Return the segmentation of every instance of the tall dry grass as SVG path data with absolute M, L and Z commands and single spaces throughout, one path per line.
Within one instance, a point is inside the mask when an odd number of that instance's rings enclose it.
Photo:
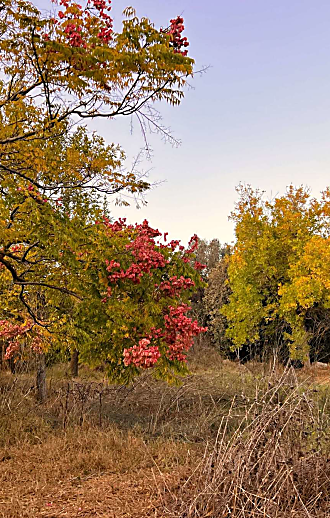
M 0 518 L 75 516 L 185 518 L 201 517 L 226 518 L 264 517 L 273 518 L 316 518 L 330 516 L 330 395 L 325 378 L 322 386 L 315 383 L 309 372 L 299 375 L 292 369 L 279 369 L 258 364 L 243 366 L 221 361 L 208 355 L 208 359 L 195 357 L 192 363 L 194 372 L 182 381 L 181 386 L 168 386 L 145 375 L 130 387 L 111 387 L 98 375 L 82 371 L 82 377 L 75 381 L 69 379 L 59 367 L 49 375 L 47 403 L 36 404 L 33 379 L 29 373 L 14 376 L 2 372 L 0 379 Z
M 275 518 L 297 517 L 316 518 L 330 516 L 330 426 L 329 415 L 324 410 L 328 401 L 319 402 L 314 389 L 298 382 L 292 369 L 287 369 L 279 379 L 270 381 L 268 388 L 256 394 L 254 399 L 246 404 L 246 413 L 233 433 L 229 431 L 231 420 L 236 419 L 234 400 L 228 414 L 222 418 L 216 439 L 205 447 L 204 453 L 195 468 L 177 490 L 163 501 L 168 516 L 179 518 L 195 518 L 199 517 L 230 518 L 264 517 Z

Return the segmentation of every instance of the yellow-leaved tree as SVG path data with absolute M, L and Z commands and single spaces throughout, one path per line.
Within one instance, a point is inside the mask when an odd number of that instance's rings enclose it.
M 263 193 L 250 187 L 241 185 L 238 189 L 239 199 L 231 218 L 235 221 L 236 242 L 234 252 L 230 258 L 228 272 L 231 291 L 229 303 L 221 309 L 229 324 L 227 333 L 237 348 L 247 344 L 267 355 L 272 354 L 274 349 L 282 348 L 287 349 L 291 358 L 307 362 L 311 352 L 314 357 L 329 358 L 330 352 L 326 338 L 330 321 L 330 189 L 322 191 L 320 199 L 312 198 L 307 188 L 289 186 L 285 195 L 266 201 Z

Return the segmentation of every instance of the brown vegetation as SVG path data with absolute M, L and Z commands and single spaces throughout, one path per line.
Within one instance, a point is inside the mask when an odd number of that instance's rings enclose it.
M 267 374 L 262 364 L 241 365 L 221 361 L 213 350 L 205 350 L 194 355 L 191 361 L 192 375 L 186 378 L 180 386 L 168 386 L 145 375 L 132 387 L 113 387 L 103 381 L 101 373 L 92 373 L 82 369 L 79 378 L 73 381 L 65 375 L 64 369 L 54 368 L 48 379 L 48 398 L 45 404 L 36 404 L 30 375 L 1 373 L 0 432 L 0 516 L 4 518 L 61 517 L 163 517 L 173 518 L 212 517 L 217 518 L 274 517 L 325 517 L 330 515 L 330 410 L 326 372 L 322 372 L 322 385 L 316 383 L 319 373 L 313 370 L 300 373 L 298 378 L 293 370 L 270 370 Z

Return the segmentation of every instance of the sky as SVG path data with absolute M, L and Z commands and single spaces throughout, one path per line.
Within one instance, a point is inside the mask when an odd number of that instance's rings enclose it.
M 231 242 L 234 238 L 233 223 L 227 219 L 237 199 L 235 187 L 241 182 L 266 191 L 266 197 L 283 194 L 289 184 L 309 186 L 315 196 L 329 184 L 330 152 L 330 37 L 329 29 L 330 0 L 130 0 L 113 0 L 113 15 L 117 25 L 120 20 L 122 10 L 131 3 L 135 7 L 138 16 L 147 16 L 159 27 L 168 25 L 168 20 L 182 13 L 185 21 L 185 34 L 190 41 L 189 54 L 196 62 L 196 71 L 208 66 L 206 73 L 195 76 L 180 107 L 160 106 L 163 122 L 182 143 L 177 149 L 164 143 L 158 135 L 149 135 L 154 158 L 140 164 L 140 170 L 149 171 L 149 181 L 159 184 L 146 195 L 148 205 L 140 209 L 113 206 L 114 217 L 126 217 L 130 223 L 148 218 L 151 225 L 186 243 L 190 236 L 195 233 L 205 239 L 217 238 L 222 242 Z M 90 126 L 104 136 L 107 142 L 118 142 L 128 154 L 128 167 L 143 145 L 143 141 L 138 125 L 134 124 L 132 133 L 129 119 L 92 122 Z M 50 6 L 48 0 L 36 0 L 35 4 L 42 8 Z

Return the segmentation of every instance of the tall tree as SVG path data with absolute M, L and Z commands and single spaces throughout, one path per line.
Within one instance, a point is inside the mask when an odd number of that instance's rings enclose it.
M 287 343 L 292 358 L 307 362 L 313 337 L 310 332 L 312 326 L 308 322 L 317 309 L 319 314 L 325 315 L 329 308 L 329 271 L 328 253 L 330 230 L 330 193 L 329 189 L 322 193 L 320 201 L 311 197 L 308 190 L 291 186 L 284 196 L 277 197 L 270 201 L 265 201 L 262 192 L 254 190 L 250 187 L 239 186 L 240 197 L 232 216 L 236 226 L 236 244 L 229 265 L 229 279 L 232 292 L 229 302 L 222 310 L 229 323 L 228 335 L 238 348 L 247 343 L 272 347 L 277 343 Z
M 126 191 L 134 195 L 149 189 L 149 184 L 137 176 L 136 172 L 123 172 L 122 165 L 124 155 L 117 145 L 105 145 L 103 139 L 95 134 L 90 137 L 84 127 L 75 128 L 78 122 L 99 117 L 111 119 L 117 116 L 136 115 L 144 132 L 149 123 L 161 131 L 153 110 L 153 102 L 162 100 L 178 105 L 183 97 L 183 89 L 187 76 L 192 73 L 193 60 L 186 56 L 187 39 L 182 37 L 183 21 L 180 17 L 172 20 L 168 30 L 157 30 L 147 18 L 139 20 L 132 9 L 126 9 L 121 33 L 114 33 L 110 16 L 111 2 L 89 0 L 84 7 L 69 0 L 59 1 L 63 8 L 55 17 L 45 17 L 28 2 L 5 0 L 0 13 L 0 49 L 2 78 L 0 82 L 0 183 L 1 195 L 0 218 L 0 262 L 10 274 L 14 285 L 20 287 L 20 299 L 27 306 L 26 288 L 33 287 L 66 290 L 62 280 L 54 284 L 53 269 L 58 273 L 59 254 L 63 244 L 77 242 L 76 237 L 72 240 L 72 229 L 83 231 L 100 207 L 100 195 L 112 195 Z M 46 271 L 50 273 L 52 283 L 45 280 Z
M 138 19 L 133 9 L 125 9 L 121 33 L 114 33 L 111 16 L 111 2 L 107 0 L 89 0 L 82 5 L 69 0 L 60 0 L 55 16 L 44 16 L 26 0 L 3 0 L 0 11 L 0 61 L 2 74 L 0 84 L 0 242 L 1 335 L 8 343 L 7 356 L 18 350 L 23 338 L 35 349 L 58 340 L 73 350 L 78 350 L 86 361 L 109 361 L 115 378 L 126 364 L 126 372 L 137 373 L 137 364 L 123 358 L 123 344 L 128 343 L 127 352 L 142 339 L 146 350 L 146 336 L 161 317 L 159 329 L 164 328 L 161 335 L 157 336 L 160 357 L 174 363 L 182 362 L 189 343 L 174 325 L 171 338 L 163 318 L 184 323 L 192 334 L 200 332 L 197 324 L 185 319 L 184 295 L 179 305 L 170 296 L 165 307 L 159 294 L 169 282 L 169 290 L 188 292 L 198 279 L 193 268 L 187 266 L 183 250 L 175 254 L 171 247 L 157 245 L 146 229 L 132 228 L 119 222 L 120 234 L 115 234 L 107 219 L 109 195 L 115 196 L 118 203 L 126 203 L 120 196 L 126 193 L 137 197 L 149 188 L 149 183 L 136 172 L 123 170 L 124 152 L 115 144 L 107 145 L 97 133 L 90 135 L 83 123 L 89 119 L 102 118 L 111 120 L 118 116 L 135 116 L 145 136 L 149 126 L 171 138 L 160 124 L 154 103 L 162 100 L 175 105 L 180 104 L 187 77 L 193 73 L 193 60 L 187 57 L 188 38 L 183 37 L 184 26 L 182 17 L 173 18 L 166 29 L 157 30 L 147 18 Z M 163 257 L 162 264 L 140 265 L 127 251 L 142 235 L 152 257 Z M 115 263 L 122 265 L 126 255 L 124 277 L 112 286 L 106 268 Z M 129 322 L 126 341 L 116 342 L 113 337 L 125 324 L 125 319 Z M 149 301 L 158 318 L 146 318 L 145 325 L 140 324 Z M 142 270 L 136 279 L 125 276 L 130 267 L 136 273 L 141 265 Z M 103 292 L 117 288 L 116 295 L 109 303 Z M 181 355 L 167 353 L 176 346 Z M 124 279 L 132 281 L 129 290 L 124 284 Z M 158 283 L 158 291 L 154 288 L 153 276 Z
M 221 244 L 218 238 L 213 238 L 212 240 L 200 239 L 198 244 L 198 248 L 196 254 L 196 258 L 200 263 L 205 265 L 203 272 L 204 277 L 207 278 L 210 273 L 227 254 L 230 247 L 226 244 Z
M 230 246 L 226 244 L 221 244 L 219 240 L 215 238 L 209 241 L 203 239 L 199 240 L 196 255 L 196 259 L 203 267 L 201 273 L 206 284 L 195 292 L 192 297 L 192 312 L 195 318 L 204 325 L 208 327 L 207 338 L 214 345 L 222 349 L 226 349 L 226 345 L 228 341 L 224 334 L 226 329 L 225 322 L 225 317 L 219 313 L 221 307 L 227 300 L 227 293 L 228 289 L 227 278 L 227 262 L 225 258 L 230 252 Z M 201 340 L 203 335 L 200 335 Z
M 224 355 L 228 355 L 231 351 L 232 345 L 232 341 L 227 337 L 226 332 L 228 327 L 227 318 L 220 312 L 224 305 L 228 303 L 231 291 L 228 276 L 228 268 L 230 248 L 227 246 L 227 253 L 216 265 L 210 272 L 202 301 L 202 305 L 205 316 L 203 322 L 208 328 L 207 335 L 214 346 Z

